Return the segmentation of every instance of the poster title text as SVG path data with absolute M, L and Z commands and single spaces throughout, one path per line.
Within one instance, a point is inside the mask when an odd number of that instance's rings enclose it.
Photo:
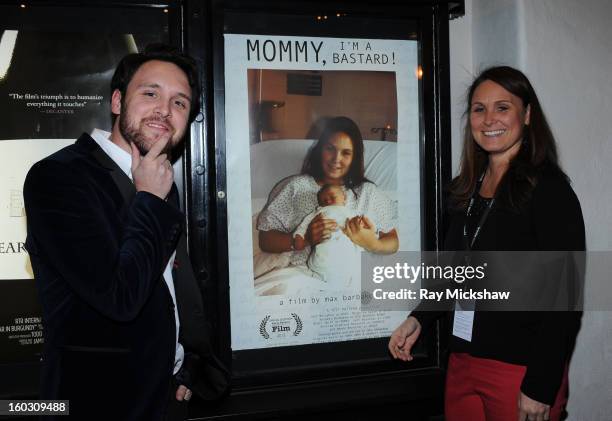
M 324 55 L 324 41 L 318 41 L 270 39 L 263 40 L 255 39 L 246 39 L 246 52 L 248 61 L 263 62 L 312 63 L 327 64 L 326 56 L 334 64 L 369 64 L 383 65 L 396 63 L 394 52 L 378 52 L 374 51 L 370 42 L 348 41 L 340 41 L 334 50 Z

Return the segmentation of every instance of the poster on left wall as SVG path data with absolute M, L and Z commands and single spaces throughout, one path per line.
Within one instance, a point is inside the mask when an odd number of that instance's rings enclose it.
M 144 35 L 90 32 L 85 33 L 6 29 L 0 27 L 0 112 L 3 116 L 0 128 L 0 363 L 38 361 L 43 342 L 42 313 L 27 251 L 24 246 L 26 237 L 26 220 L 22 190 L 25 177 L 32 164 L 71 143 L 83 132 L 89 132 L 95 128 L 110 130 L 109 84 L 116 64 L 126 54 L 137 51 L 150 41 L 160 41 L 160 35 Z

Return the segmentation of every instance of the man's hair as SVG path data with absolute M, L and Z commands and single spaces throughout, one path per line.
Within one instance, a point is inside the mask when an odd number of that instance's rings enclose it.
M 185 74 L 188 80 L 191 90 L 191 97 L 189 119 L 189 123 L 193 122 L 200 111 L 200 102 L 201 90 L 197 65 L 194 59 L 187 55 L 180 52 L 174 47 L 165 44 L 157 43 L 146 45 L 144 52 L 128 54 L 118 64 L 111 81 L 111 95 L 117 89 L 121 94 L 123 102 L 127 88 L 135 73 L 144 63 L 154 60 L 162 61 L 172 63 L 178 66 Z M 117 116 L 113 114 L 113 125 Z

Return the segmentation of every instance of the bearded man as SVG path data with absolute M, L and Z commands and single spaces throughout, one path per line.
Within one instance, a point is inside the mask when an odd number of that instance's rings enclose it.
M 193 59 L 167 46 L 155 45 L 138 54 L 130 54 L 121 60 L 111 81 L 112 133 L 95 129 L 90 135 L 84 134 L 73 144 L 35 164 L 28 173 L 24 187 L 28 232 L 26 247 L 30 255 L 42 305 L 45 338 L 40 398 L 45 399 L 68 399 L 72 419 L 138 420 L 163 420 L 186 419 L 186 403 L 194 392 L 208 398 L 221 393 L 226 385 L 227 373 L 211 352 L 209 328 L 204 317 L 201 294 L 189 261 L 183 229 L 184 216 L 180 210 L 170 154 L 180 143 L 188 127 L 200 110 L 200 89 L 197 68 Z

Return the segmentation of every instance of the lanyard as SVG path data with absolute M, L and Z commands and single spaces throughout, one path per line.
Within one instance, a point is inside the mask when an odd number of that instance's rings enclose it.
M 483 180 L 486 172 L 483 172 L 478 181 L 470 199 L 466 213 L 466 217 L 464 222 L 463 233 L 464 245 L 466 250 L 471 250 L 493 206 L 495 201 L 495 197 L 492 198 L 487 207 L 483 213 L 477 225 L 471 240 L 469 238 L 467 231 L 467 222 L 472 210 L 475 201 L 475 197 L 480 189 Z

